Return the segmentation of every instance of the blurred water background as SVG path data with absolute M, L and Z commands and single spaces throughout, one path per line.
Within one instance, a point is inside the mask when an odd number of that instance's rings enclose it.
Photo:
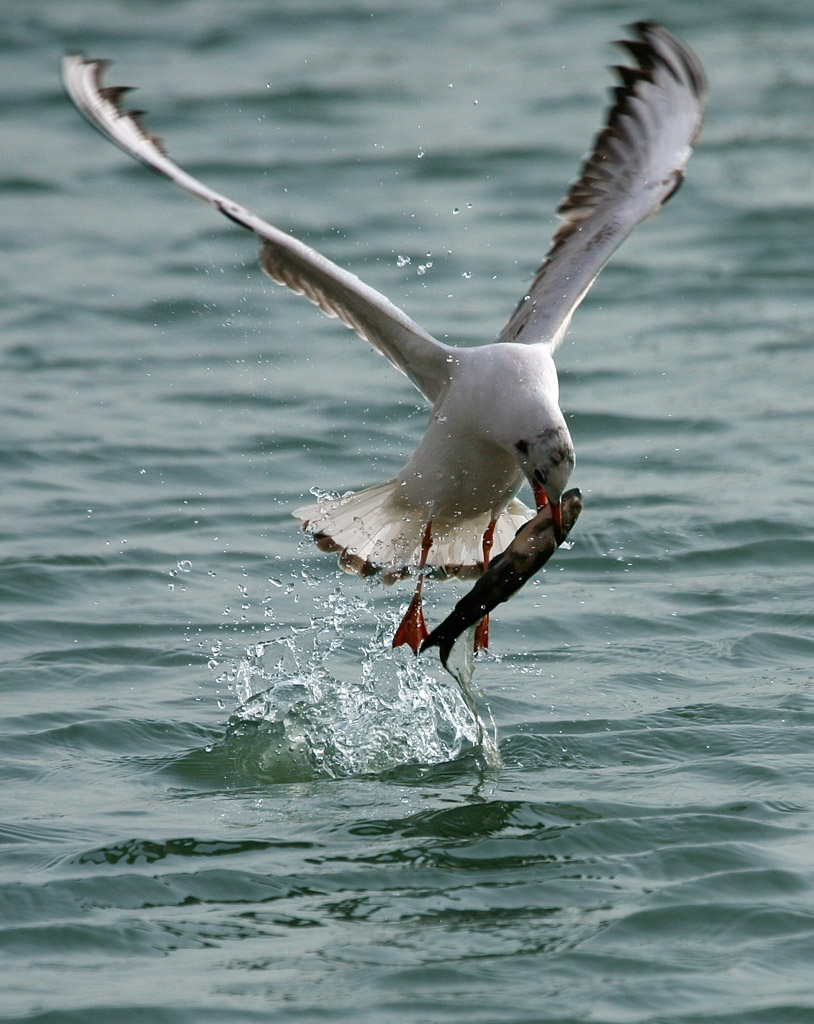
M 363 0 L 7 1 L 0 11 L 3 289 L 0 298 L 0 598 L 3 618 L 0 693 L 0 1019 L 41 1023 L 289 1022 L 783 1024 L 814 1021 L 814 731 L 812 238 L 814 234 L 813 14 L 809 2 L 570 0 Z M 361 341 L 261 276 L 252 239 L 131 162 L 84 126 L 61 92 L 56 65 L 65 48 L 115 60 L 110 82 L 138 85 L 151 127 L 189 171 L 297 234 L 380 289 L 435 335 L 465 345 L 494 339 L 547 247 L 559 201 L 607 106 L 609 43 L 640 17 L 660 19 L 695 48 L 709 69 L 711 100 L 704 134 L 681 193 L 627 243 L 593 288 L 559 354 L 562 400 L 579 455 L 574 480 L 587 500 L 571 547 L 493 619 L 493 650 L 476 671 L 495 721 L 503 768 L 485 767 L 460 695 L 436 661 L 387 649 L 409 590 L 351 579 L 301 538 L 290 514 L 314 486 L 341 491 L 390 477 L 420 435 L 427 415 L 415 390 Z M 462 586 L 428 587 L 431 621 L 447 613 Z

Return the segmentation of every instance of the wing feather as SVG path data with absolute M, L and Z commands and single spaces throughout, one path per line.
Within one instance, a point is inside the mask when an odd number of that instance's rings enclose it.
M 161 140 L 144 129 L 141 112 L 124 110 L 119 103 L 129 88 L 102 85 L 102 77 L 109 63 L 104 60 L 88 60 L 73 52 L 62 59 L 62 76 L 66 91 L 77 108 L 95 128 L 132 157 L 220 211 L 226 217 L 257 235 L 261 242 L 261 266 L 274 281 L 307 298 L 329 316 L 337 318 L 364 338 L 414 382 L 430 402 L 434 402 L 448 382 L 452 349 L 432 337 L 381 294 L 310 247 L 194 178 L 168 157 Z
M 543 343 L 554 349 L 560 343 L 575 310 L 607 260 L 639 222 L 660 209 L 679 187 L 702 121 L 707 89 L 703 67 L 692 51 L 662 27 L 648 22 L 638 22 L 632 27 L 639 38 L 618 43 L 636 62 L 636 67 L 615 66 L 620 83 L 613 91 L 614 103 L 579 176 L 557 209 L 563 221 L 535 278 L 499 337 L 500 342 Z

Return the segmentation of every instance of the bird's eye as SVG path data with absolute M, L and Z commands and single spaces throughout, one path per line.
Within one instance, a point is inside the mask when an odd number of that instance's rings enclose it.
M 541 485 L 545 485 L 547 477 L 540 469 L 535 469 L 534 474 L 533 474 L 535 478 Z
M 516 442 L 515 446 L 517 450 L 521 455 L 526 456 L 529 450 L 529 446 L 527 441 L 521 439 Z

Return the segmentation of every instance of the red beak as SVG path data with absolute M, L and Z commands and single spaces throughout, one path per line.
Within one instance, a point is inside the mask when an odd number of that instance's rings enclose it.
M 560 545 L 563 539 L 562 520 L 561 506 L 560 502 L 556 503 L 549 503 L 549 500 L 543 487 L 535 480 L 532 485 L 538 513 L 546 504 L 550 504 L 555 539 L 558 546 Z

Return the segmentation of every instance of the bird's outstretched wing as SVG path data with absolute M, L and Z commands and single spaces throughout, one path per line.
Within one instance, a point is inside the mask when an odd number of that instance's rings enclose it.
M 313 302 L 329 316 L 336 317 L 370 343 L 416 384 L 430 402 L 434 402 L 449 379 L 450 357 L 455 350 L 434 339 L 383 295 L 305 244 L 197 180 L 168 157 L 160 140 L 146 131 L 141 122 L 141 112 L 125 110 L 119 103 L 128 88 L 103 86 L 101 77 L 109 63 L 103 60 L 88 60 L 73 52 L 62 59 L 62 79 L 67 92 L 74 104 L 93 126 L 131 156 L 219 210 L 227 218 L 255 233 L 261 241 L 261 266 L 272 279 Z
M 500 335 L 500 342 L 543 343 L 555 349 L 565 333 L 572 315 L 607 260 L 641 220 L 660 209 L 679 187 L 702 121 L 706 97 L 706 79 L 701 63 L 693 52 L 663 28 L 653 23 L 639 22 L 632 27 L 639 39 L 618 44 L 633 57 L 636 67 L 615 66 L 620 82 L 614 89 L 615 101 L 577 180 L 557 210 L 563 220 L 543 264 Z

